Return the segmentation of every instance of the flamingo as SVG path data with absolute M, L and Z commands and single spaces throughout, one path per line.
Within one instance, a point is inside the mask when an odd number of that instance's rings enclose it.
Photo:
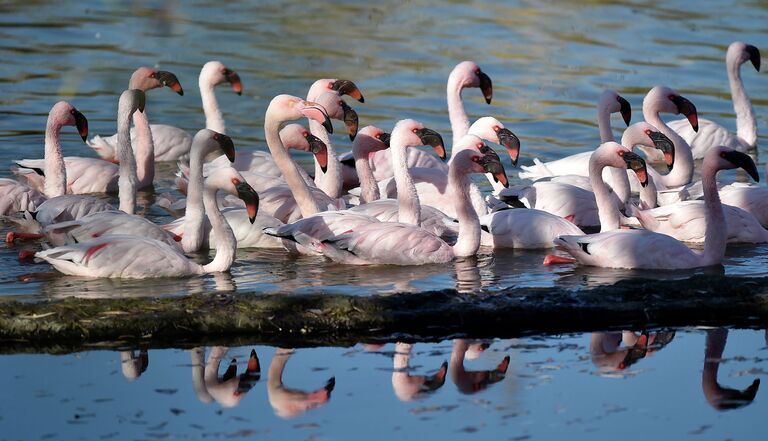
M 66 170 L 62 156 L 60 141 L 60 128 L 65 125 L 71 125 L 76 126 L 80 135 L 83 139 L 87 139 L 88 127 L 86 118 L 69 103 L 62 101 L 55 104 L 49 113 L 45 139 L 45 164 L 49 172 L 49 178 L 43 184 L 47 199 L 38 206 L 35 211 L 28 211 L 20 218 L 5 217 L 19 227 L 25 232 L 9 232 L 6 237 L 6 242 L 12 242 L 17 238 L 24 238 L 37 239 L 44 237 L 40 232 L 43 226 L 57 222 L 76 219 L 90 213 L 114 209 L 111 205 L 99 199 L 92 197 L 65 194 L 67 189 L 67 179 Z
M 35 254 L 36 258 L 46 261 L 59 271 L 66 274 L 88 277 L 127 278 L 139 279 L 163 277 L 178 277 L 228 271 L 234 261 L 236 252 L 236 243 L 233 233 L 220 211 L 216 202 L 216 193 L 222 190 L 237 195 L 245 201 L 249 218 L 254 219 L 258 208 L 258 196 L 235 169 L 217 169 L 207 178 L 204 199 L 205 208 L 216 235 L 218 246 L 213 261 L 205 265 L 201 265 L 189 259 L 177 248 L 156 240 L 138 236 L 120 235 L 98 238 L 92 241 L 52 248 Z
M 72 244 L 87 241 L 97 237 L 104 237 L 118 235 L 132 235 L 155 239 L 176 247 L 181 239 L 184 252 L 194 252 L 199 250 L 202 240 L 204 226 L 203 191 L 202 158 L 213 152 L 224 152 L 227 157 L 233 159 L 236 154 L 232 140 L 227 136 L 208 129 L 201 129 L 195 136 L 190 154 L 191 174 L 194 184 L 190 185 L 188 195 L 187 215 L 174 223 L 181 224 L 181 228 L 174 229 L 167 226 L 163 227 L 155 224 L 143 217 L 132 214 L 134 205 L 131 199 L 121 206 L 122 211 L 108 211 L 93 213 L 76 220 L 49 225 L 43 230 L 54 245 Z M 125 123 L 119 125 L 118 150 L 131 154 L 131 149 L 127 142 L 129 138 L 129 130 L 130 106 L 121 100 L 121 117 Z M 130 194 L 135 194 L 135 187 L 131 185 L 121 189 L 120 196 L 123 200 Z M 128 164 L 135 160 L 121 152 L 121 164 Z M 241 211 L 241 215 L 244 219 L 248 217 Z M 181 234 L 187 232 L 182 239 Z
M 541 179 L 531 184 L 512 187 L 500 193 L 500 200 L 507 202 L 522 202 L 528 207 L 547 212 L 570 220 L 579 227 L 596 227 L 602 225 L 603 230 L 619 228 L 619 216 L 613 217 L 609 226 L 605 224 L 599 215 L 600 209 L 597 193 L 605 191 L 606 197 L 605 203 L 612 205 L 617 213 L 624 204 L 618 196 L 605 186 L 603 190 L 603 169 L 611 164 L 594 163 L 597 157 L 593 154 L 589 164 L 588 178 L 580 176 L 566 182 L 560 181 L 565 177 L 549 180 Z M 637 145 L 658 146 L 667 149 L 670 144 L 668 140 L 646 123 L 641 122 L 629 126 L 622 136 L 622 145 L 629 147 Z M 596 188 L 593 173 L 598 171 L 602 174 L 599 176 L 600 188 Z M 509 231 L 500 226 L 499 234 Z M 506 214 L 497 216 L 523 216 L 515 214 Z M 585 179 L 589 181 L 589 185 L 584 183 Z M 544 229 L 544 235 L 550 234 Z
M 534 166 L 521 166 L 520 179 L 527 179 L 536 180 L 546 177 L 568 175 L 575 175 L 588 176 L 589 160 L 593 152 L 592 150 L 572 155 L 556 160 L 545 163 L 534 157 Z M 615 91 L 609 89 L 602 93 L 597 103 L 597 120 L 601 143 L 615 140 L 610 125 L 610 114 L 620 112 L 626 125 L 629 126 L 631 119 L 631 108 L 629 102 Z
M 703 161 L 702 174 L 706 212 L 706 236 L 703 253 L 694 252 L 679 241 L 669 236 L 646 230 L 618 230 L 586 236 L 561 236 L 555 240 L 558 249 L 568 252 L 575 259 L 564 259 L 548 255 L 544 264 L 562 261 L 577 262 L 584 265 L 615 268 L 640 269 L 661 269 L 665 270 L 697 268 L 721 264 L 724 256 L 727 238 L 725 215 L 717 192 L 716 175 L 719 170 L 742 168 L 757 181 L 759 178 L 755 164 L 749 156 L 743 153 L 721 146 L 708 151 Z M 616 149 L 612 159 L 617 160 L 620 150 Z
M 119 165 L 98 158 L 80 157 L 63 157 L 67 177 L 66 186 L 67 193 L 76 195 L 80 194 L 113 192 L 118 190 L 119 180 Z M 137 128 L 135 156 L 137 165 L 137 190 L 153 186 L 155 172 L 154 159 L 154 146 L 150 129 L 145 115 L 142 111 L 133 117 Z M 36 186 L 44 186 L 46 167 L 45 160 L 35 160 L 23 159 L 15 162 L 19 167 L 12 172 L 25 178 Z M 146 100 L 142 90 L 141 100 Z M 156 75 L 150 79 L 159 81 Z
M 703 158 L 708 150 L 714 147 L 722 145 L 744 153 L 756 149 L 757 139 L 757 122 L 751 102 L 745 91 L 740 71 L 741 65 L 750 60 L 756 71 L 760 71 L 761 54 L 758 48 L 737 40 L 729 45 L 726 55 L 726 67 L 736 119 L 737 132 L 735 135 L 724 127 L 710 120 L 704 119 L 699 120 L 699 131 L 692 130 L 685 120 L 670 121 L 669 127 L 676 132 L 690 145 L 694 159 Z
M 296 417 L 312 409 L 320 407 L 328 402 L 336 382 L 335 377 L 329 377 L 324 386 L 312 392 L 289 388 L 283 383 L 283 374 L 288 360 L 295 353 L 293 349 L 276 348 L 275 352 L 269 366 L 267 374 L 267 388 L 268 400 L 276 415 L 285 419 Z
M 454 67 L 449 75 L 446 88 L 447 104 L 453 135 L 454 142 L 467 133 L 470 123 L 463 104 L 462 91 L 466 88 L 479 88 L 487 104 L 491 103 L 493 93 L 491 78 L 473 61 L 464 61 L 459 63 Z M 428 153 L 417 149 L 408 149 L 407 165 L 409 169 L 418 168 L 438 168 L 447 172 L 447 165 Z M 372 172 L 377 181 L 382 181 L 394 175 L 390 155 L 386 150 L 373 154 L 370 159 Z M 353 162 L 347 162 L 347 166 L 343 167 L 344 179 L 344 187 L 351 188 L 359 184 Z M 352 155 L 340 157 L 341 160 L 349 159 Z
M 199 77 L 199 86 L 206 123 L 205 127 L 222 134 L 226 134 L 226 127 L 214 91 L 214 87 L 220 84 L 229 83 L 236 94 L 241 95 L 242 91 L 242 86 L 239 75 L 219 61 L 209 61 L 202 68 Z M 187 158 L 191 148 L 193 137 L 186 131 L 171 125 L 159 124 L 149 125 L 155 150 L 154 155 L 155 161 L 171 161 Z M 174 75 L 168 72 L 159 71 L 152 76 L 152 68 L 141 67 L 133 74 L 129 83 L 129 88 L 137 88 L 145 91 L 164 85 L 168 86 L 183 96 L 183 91 Z M 87 143 L 104 159 L 116 162 L 116 134 L 109 137 L 101 137 L 97 135 Z M 136 139 L 139 128 L 146 125 L 146 120 L 142 119 L 131 131 L 131 139 Z M 161 79 L 164 81 L 151 81 L 154 79 Z
M 470 173 L 493 173 L 501 182 L 506 182 L 506 175 L 497 155 L 483 154 L 480 149 L 488 147 L 476 136 L 468 134 L 455 145 L 462 149 L 455 156 L 450 168 L 449 187 L 454 199 L 459 221 L 459 232 L 456 244 L 452 247 L 435 235 L 419 226 L 420 214 L 419 199 L 406 168 L 406 147 L 424 143 L 423 135 L 440 136 L 413 120 L 401 120 L 393 129 L 390 144 L 393 151 L 393 161 L 397 161 L 396 170 L 406 170 L 396 176 L 399 185 L 398 198 L 400 205 L 399 222 L 381 222 L 367 224 L 322 242 L 316 241 L 312 244 L 318 251 L 335 261 L 347 264 L 374 264 L 417 265 L 448 262 L 457 258 L 473 256 L 480 246 L 480 229 L 478 217 L 471 204 L 468 193 Z

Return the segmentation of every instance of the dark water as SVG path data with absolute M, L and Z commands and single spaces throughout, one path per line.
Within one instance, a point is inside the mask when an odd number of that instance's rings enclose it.
M 512 440 L 583 439 L 600 440 L 633 439 L 748 440 L 764 439 L 765 430 L 760 423 L 768 410 L 763 383 L 750 393 L 744 391 L 756 380 L 767 381 L 768 355 L 764 331 L 683 329 L 650 334 L 651 350 L 630 352 L 626 345 L 610 346 L 611 335 L 588 334 L 487 341 L 490 346 L 480 353 L 480 343 L 456 340 L 437 343 L 395 344 L 287 350 L 261 346 L 249 347 L 148 350 L 146 369 L 142 374 L 141 350 L 131 352 L 93 351 L 60 356 L 40 355 L 3 356 L 0 389 L 7 398 L 0 401 L 0 439 L 16 440 L 63 439 L 188 439 L 372 439 L 491 439 Z M 260 375 L 245 372 L 251 349 L 260 360 Z M 232 359 L 236 365 L 236 375 L 225 375 Z M 705 345 L 710 347 L 705 364 Z M 505 358 L 510 360 L 504 375 Z

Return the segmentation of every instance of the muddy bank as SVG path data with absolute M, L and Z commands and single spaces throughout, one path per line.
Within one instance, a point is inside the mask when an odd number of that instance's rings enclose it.
M 674 281 L 628 280 L 612 285 L 577 291 L 555 288 L 510 289 L 494 294 L 461 294 L 453 290 L 365 297 L 334 295 L 261 295 L 254 293 L 226 295 L 199 295 L 171 298 L 96 299 L 69 299 L 37 303 L 0 302 L 0 352 L 35 351 L 66 352 L 93 345 L 111 347 L 130 345 L 160 347 L 205 344 L 261 343 L 287 346 L 346 345 L 361 341 L 401 339 L 429 340 L 461 335 L 477 337 L 511 337 L 535 333 L 545 334 L 596 330 L 701 325 L 750 327 L 763 326 L 768 319 L 768 278 L 729 278 L 710 276 L 698 276 L 686 280 Z

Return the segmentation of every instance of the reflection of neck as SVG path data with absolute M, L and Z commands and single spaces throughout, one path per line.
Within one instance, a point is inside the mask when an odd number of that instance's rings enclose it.
M 720 362 L 727 340 L 728 331 L 722 328 L 718 328 L 707 331 L 704 366 L 702 374 L 702 387 L 706 396 L 714 396 L 718 394 L 720 387 L 717 382 L 717 376 Z
M 267 376 L 268 389 L 274 389 L 283 387 L 282 376 L 284 370 L 288 360 L 293 353 L 292 349 L 277 348 L 275 353 L 270 363 Z
M 198 399 L 203 403 L 210 403 L 214 401 L 213 397 L 209 394 L 204 381 L 205 368 L 204 355 L 204 349 L 200 347 L 196 347 L 191 350 L 192 378 L 193 388 Z
M 321 211 L 316 201 L 310 192 L 309 188 L 301 177 L 297 166 L 288 154 L 279 137 L 279 128 L 281 121 L 271 114 L 268 108 L 265 118 L 265 135 L 268 147 L 275 162 L 280 169 L 283 177 L 290 188 L 303 217 L 307 217 L 312 215 Z
M 226 134 L 226 129 L 222 113 L 220 110 L 214 90 L 215 86 L 201 75 L 199 81 L 199 85 L 204 113 L 206 118 L 206 128 L 222 134 Z
M 45 171 L 44 193 L 49 198 L 65 195 L 67 188 L 66 170 L 60 143 L 60 132 L 62 125 L 52 116 L 48 118 L 45 135 L 45 153 L 44 157 Z
M 738 137 L 745 141 L 749 146 L 754 147 L 757 141 L 757 126 L 754 111 L 750 100 L 746 93 L 740 74 L 740 64 L 735 60 L 728 59 L 726 64 L 733 104 L 736 117 L 737 133 Z

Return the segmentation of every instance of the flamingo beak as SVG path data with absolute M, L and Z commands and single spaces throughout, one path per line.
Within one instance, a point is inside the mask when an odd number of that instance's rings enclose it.
M 364 103 L 365 101 L 363 96 L 359 89 L 355 84 L 355 83 L 349 80 L 338 80 L 331 84 L 331 89 L 337 91 L 341 95 L 347 95 L 360 102 L 360 103 Z
M 306 117 L 310 119 L 321 123 L 325 129 L 329 134 L 333 134 L 333 127 L 327 112 L 321 105 L 313 102 L 305 102 L 303 107 L 299 111 Z
M 670 98 L 677 107 L 678 113 L 682 113 L 688 120 L 695 132 L 699 131 L 698 130 L 698 120 L 697 111 L 695 106 L 692 102 L 685 98 L 678 95 L 674 95 Z
M 634 171 L 643 187 L 646 187 L 648 183 L 648 178 L 646 164 L 643 158 L 636 154 L 632 152 L 624 152 L 622 157 L 627 165 L 627 169 L 630 169 Z
M 310 146 L 310 150 L 314 155 L 323 173 L 327 172 L 327 166 L 328 158 L 327 147 L 325 143 L 320 139 L 312 134 L 308 134 L 306 138 Z
M 726 151 L 721 153 L 721 157 L 727 160 L 737 167 L 744 169 L 755 181 L 755 182 L 759 182 L 759 175 L 755 164 L 751 157 L 744 153 L 736 151 Z
M 424 382 L 420 387 L 420 393 L 427 393 L 432 392 L 437 390 L 444 385 L 447 374 L 448 366 L 448 362 L 443 362 L 438 372 L 431 376 L 426 378 Z
M 480 79 L 480 88 L 487 104 L 491 104 L 493 94 L 492 83 L 490 77 L 486 74 L 484 72 L 480 71 L 478 75 Z
M 358 131 L 358 126 L 359 122 L 358 115 L 355 110 L 354 110 L 342 100 L 341 105 L 343 112 L 343 119 L 348 131 L 349 135 L 350 141 L 353 141 Z
M 229 69 L 225 69 L 224 74 L 225 78 L 230 84 L 234 92 L 241 96 L 242 93 L 242 86 L 240 78 L 238 74 L 234 71 Z
M 519 158 L 520 148 L 520 142 L 518 137 L 512 132 L 508 129 L 504 128 L 501 128 L 496 132 L 499 140 L 499 144 L 505 147 L 511 159 L 513 166 L 516 166 Z
M 430 129 L 426 128 L 416 130 L 416 135 L 419 136 L 420 140 L 424 145 L 428 145 L 434 148 L 437 154 L 442 160 L 446 160 L 446 153 L 442 137 L 439 133 Z
M 752 45 L 746 45 L 746 51 L 750 56 L 750 60 L 753 65 L 758 73 L 760 70 L 761 58 L 759 49 Z
M 246 182 L 239 182 L 236 186 L 238 196 L 245 204 L 250 223 L 253 224 L 257 215 L 259 203 L 259 197 L 255 190 Z
M 178 94 L 182 96 L 184 95 L 182 87 L 175 74 L 167 71 L 156 71 L 155 77 L 162 85 L 170 88 Z
M 491 174 L 496 182 L 500 182 L 507 189 L 509 185 L 508 179 L 503 166 L 498 155 L 489 146 L 485 146 L 479 150 L 482 152 L 491 150 L 478 160 L 478 163 L 484 168 L 485 172 Z
M 379 140 L 386 145 L 387 148 L 391 147 L 390 146 L 391 134 L 385 132 L 380 135 Z
M 79 134 L 84 141 L 86 141 L 88 134 L 88 122 L 86 118 L 82 113 L 75 109 L 73 115 L 75 119 L 75 124 Z
M 218 142 L 219 146 L 229 160 L 233 163 L 235 159 L 236 154 L 234 144 L 231 138 L 227 135 L 218 133 L 214 133 L 213 138 L 215 140 Z
M 656 149 L 660 150 L 664 155 L 665 162 L 668 168 L 668 170 L 672 170 L 674 165 L 675 155 L 675 150 L 674 143 L 666 136 L 662 133 L 657 131 L 651 131 L 649 135 Z
M 617 100 L 620 104 L 620 112 L 625 123 L 628 127 L 630 125 L 631 117 L 631 107 L 629 102 L 624 98 L 618 95 Z

